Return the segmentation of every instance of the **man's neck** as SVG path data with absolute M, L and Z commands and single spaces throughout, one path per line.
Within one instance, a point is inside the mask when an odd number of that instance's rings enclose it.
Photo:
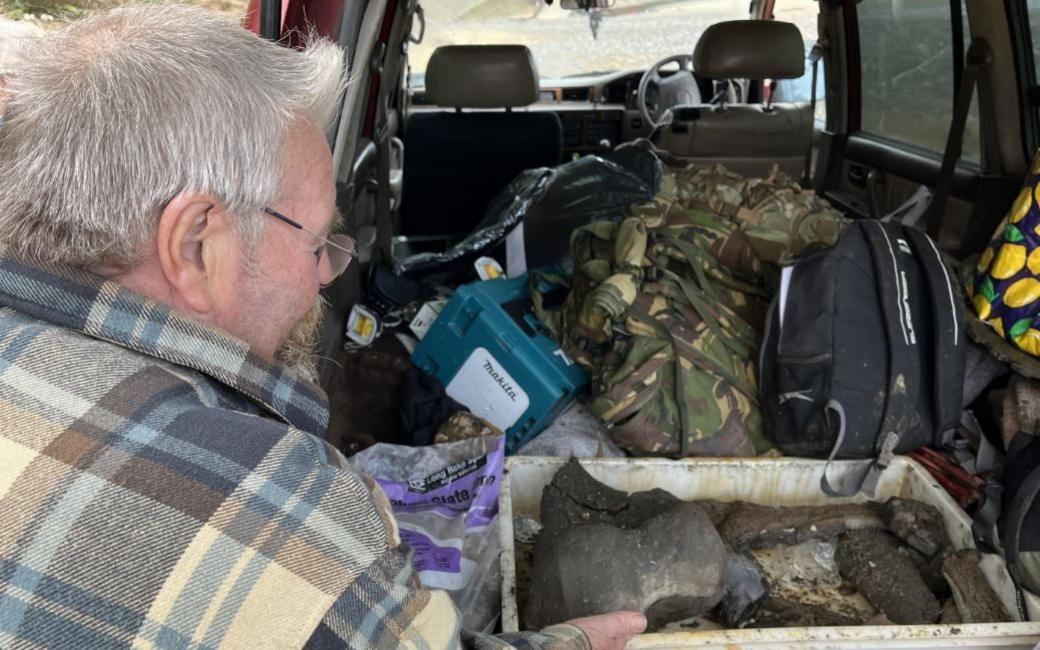
M 129 268 L 116 270 L 102 268 L 94 271 L 104 278 L 117 283 L 130 290 L 168 306 L 189 316 L 207 325 L 214 325 L 210 320 L 192 310 L 188 304 L 182 299 L 166 279 L 158 259 L 152 255 L 147 258 L 138 262 Z

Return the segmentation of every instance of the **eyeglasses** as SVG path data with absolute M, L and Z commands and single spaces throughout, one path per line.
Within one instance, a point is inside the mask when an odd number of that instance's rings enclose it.
M 358 256 L 356 239 L 344 234 L 333 234 L 326 238 L 308 230 L 299 223 L 283 214 L 268 207 L 264 207 L 263 211 L 267 214 L 298 230 L 305 232 L 319 242 L 319 246 L 315 252 L 316 264 L 320 265 L 323 254 L 327 254 L 332 276 L 326 282 L 322 282 L 322 286 L 328 286 L 346 270 L 352 260 Z

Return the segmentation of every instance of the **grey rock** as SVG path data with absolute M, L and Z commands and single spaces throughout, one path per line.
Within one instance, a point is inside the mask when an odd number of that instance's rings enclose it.
M 930 590 L 940 599 L 948 598 L 951 594 L 949 585 L 942 572 L 943 554 L 937 554 L 931 558 L 908 546 L 900 546 L 899 550 L 912 561 Z
M 934 556 L 944 549 L 947 543 L 942 517 L 938 510 L 927 504 L 918 501 L 893 497 L 884 504 L 881 515 L 885 528 L 894 534 L 912 548 L 930 558 Z
M 513 519 L 514 540 L 522 544 L 533 544 L 542 530 L 542 525 L 536 520 L 527 516 L 518 516 Z
M 716 529 L 720 529 L 735 504 L 713 500 L 697 500 L 693 502 L 701 506 L 712 521 Z
M 813 539 L 834 539 L 846 531 L 863 528 L 879 528 L 882 524 L 874 507 L 868 504 L 854 504 L 812 507 L 770 507 L 746 503 L 736 503 L 730 507 L 724 521 L 719 527 L 719 532 L 725 542 L 737 550 L 767 548 L 781 544 L 794 545 Z
M 550 483 L 543 491 L 541 502 L 541 519 L 547 535 L 552 536 L 570 526 L 597 523 L 605 523 L 627 529 L 637 528 L 648 519 L 682 502 L 677 497 L 659 489 L 635 493 L 631 495 L 609 487 L 592 478 L 576 459 L 572 459 L 559 470 Z
M 966 549 L 952 554 L 944 559 L 942 567 L 944 575 L 949 583 L 962 623 L 990 623 L 1007 622 L 1012 620 L 986 579 L 979 566 L 980 555 L 976 550 Z
M 898 540 L 892 534 L 876 529 L 866 529 L 848 532 L 839 539 L 835 558 L 842 576 L 851 581 L 869 603 L 893 622 L 899 624 L 932 624 L 940 614 L 939 603 L 910 559 L 899 551 Z
M 721 623 L 730 628 L 739 628 L 754 616 L 760 604 L 767 596 L 769 592 L 768 586 L 762 570 L 754 558 L 745 553 L 730 553 L 727 559 L 724 593 L 718 607 L 718 616 Z
M 667 623 L 701 615 L 716 605 L 721 599 L 726 569 L 726 550 L 709 518 L 699 506 L 691 503 L 681 503 L 650 518 L 636 528 L 625 529 L 608 523 L 570 525 L 556 534 L 540 536 L 536 544 L 531 589 L 524 615 L 525 625 L 534 629 L 578 617 L 623 610 L 641 611 L 647 616 L 651 630 Z

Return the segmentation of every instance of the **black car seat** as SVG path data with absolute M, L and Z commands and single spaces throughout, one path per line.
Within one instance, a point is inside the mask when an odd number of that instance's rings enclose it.
M 559 165 L 562 149 L 562 123 L 553 111 L 513 111 L 538 101 L 538 77 L 530 50 L 522 45 L 471 45 L 439 47 L 431 56 L 426 71 L 426 98 L 431 104 L 452 110 L 413 109 L 407 120 L 405 135 L 405 156 L 401 227 L 405 235 L 456 235 L 469 233 L 482 218 L 488 201 L 524 169 Z
M 813 134 L 813 116 L 809 101 L 800 103 L 697 105 L 672 107 L 672 124 L 661 128 L 656 145 L 675 156 L 683 163 L 709 164 L 719 162 L 748 177 L 766 177 L 775 163 L 795 178 L 800 176 Z M 758 20 L 739 20 L 713 24 L 700 36 L 693 55 L 693 68 L 698 77 L 719 80 L 745 79 L 752 80 L 798 79 L 805 73 L 805 46 L 800 31 L 792 23 Z

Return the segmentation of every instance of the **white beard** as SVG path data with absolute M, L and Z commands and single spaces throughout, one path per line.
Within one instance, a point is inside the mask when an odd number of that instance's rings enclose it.
M 315 303 L 293 327 L 280 345 L 276 353 L 276 359 L 287 366 L 302 378 L 314 383 L 318 381 L 318 358 L 317 350 L 327 302 L 320 294 Z

